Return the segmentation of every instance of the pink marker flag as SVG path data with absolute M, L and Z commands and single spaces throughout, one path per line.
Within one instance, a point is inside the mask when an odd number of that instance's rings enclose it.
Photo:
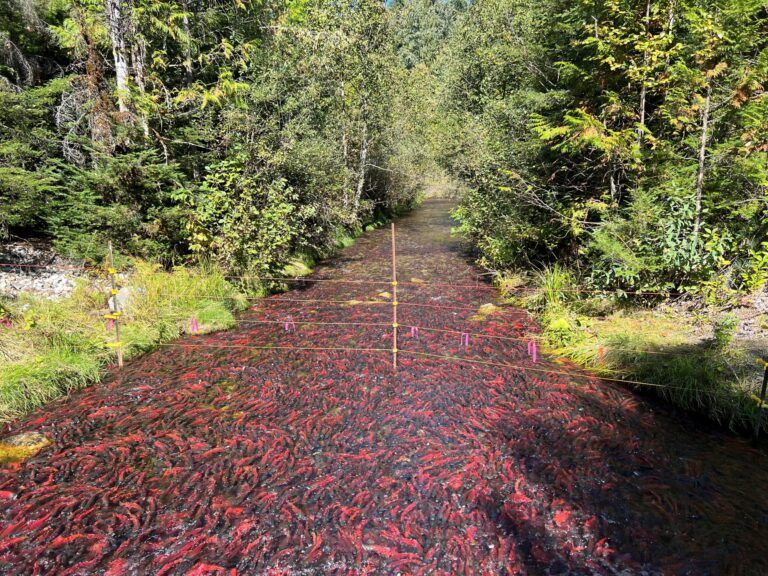
M 533 344 L 532 349 L 532 357 L 533 363 L 537 363 L 537 343 L 534 339 L 532 343 Z
M 419 337 L 419 331 L 418 327 L 414 326 L 411 326 L 411 330 L 410 334 L 411 338 L 417 339 L 418 341 Z
M 107 325 L 107 330 L 111 330 L 115 328 L 114 327 L 115 324 L 113 319 L 109 319 Z
M 190 331 L 193 335 L 194 334 L 198 333 L 199 329 L 199 325 L 198 321 L 195 316 L 192 316 L 191 320 L 190 321 Z
M 460 346 L 463 346 L 468 347 L 469 345 L 469 333 L 466 333 L 462 332 L 461 335 L 461 342 Z
M 284 327 L 284 328 L 286 332 L 291 331 L 291 330 L 295 332 L 296 328 L 295 327 L 295 322 L 291 319 L 293 318 L 289 316 L 287 321 L 285 322 Z

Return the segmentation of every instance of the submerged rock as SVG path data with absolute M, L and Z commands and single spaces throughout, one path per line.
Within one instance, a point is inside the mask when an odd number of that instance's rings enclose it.
M 20 462 L 33 456 L 52 443 L 44 434 L 37 432 L 26 432 L 21 434 L 6 438 L 0 441 L 0 464 Z
M 499 306 L 492 303 L 487 303 L 480 306 L 477 310 L 475 314 L 469 318 L 469 320 L 476 321 L 483 321 L 487 319 L 487 317 L 495 313 L 500 310 Z

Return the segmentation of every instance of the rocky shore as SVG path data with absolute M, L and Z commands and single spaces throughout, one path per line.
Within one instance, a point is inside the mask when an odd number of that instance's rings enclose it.
M 0 244 L 0 296 L 16 297 L 21 293 L 32 293 L 52 299 L 60 299 L 70 294 L 74 287 L 76 278 L 85 274 L 84 270 L 78 270 L 83 264 L 63 259 L 55 254 L 44 241 L 15 241 Z

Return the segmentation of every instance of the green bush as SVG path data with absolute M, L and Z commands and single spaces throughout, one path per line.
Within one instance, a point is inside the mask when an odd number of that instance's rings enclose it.
M 0 89 L 0 232 L 12 230 L 17 233 L 39 230 L 53 210 L 50 199 L 65 185 L 51 160 L 59 155 L 57 134 L 53 114 L 53 109 L 71 80 L 63 77 L 42 86 L 19 92 Z

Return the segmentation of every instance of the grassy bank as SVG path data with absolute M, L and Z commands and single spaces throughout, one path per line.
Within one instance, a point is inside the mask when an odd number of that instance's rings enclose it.
M 11 326 L 0 329 L 0 423 L 9 421 L 50 400 L 98 381 L 107 365 L 115 359 L 114 332 L 104 317 L 108 312 L 108 283 L 106 278 L 79 279 L 75 289 L 69 297 L 56 301 L 30 295 L 23 295 L 15 300 L 0 301 L 0 317 L 10 320 Z M 234 313 L 248 305 L 244 295 L 213 266 L 201 266 L 164 271 L 158 266 L 139 261 L 120 280 L 123 287 L 120 297 L 124 302 L 121 326 L 124 355 L 126 359 L 150 350 L 161 343 L 170 341 L 189 331 L 191 317 L 197 318 L 201 333 L 229 328 L 235 324 Z
M 754 397 L 761 383 L 762 369 L 758 350 L 735 338 L 737 319 L 720 309 L 703 307 L 695 313 L 661 300 L 649 301 L 626 295 L 579 292 L 579 282 L 568 272 L 557 266 L 529 277 L 506 275 L 498 283 L 506 299 L 529 310 L 542 324 L 541 342 L 550 353 L 567 358 L 597 374 L 607 377 L 648 383 L 648 386 L 636 386 L 639 391 L 657 395 L 677 407 L 694 412 L 734 431 L 752 432 L 761 412 Z M 763 419 L 763 431 L 768 427 L 768 414 Z

